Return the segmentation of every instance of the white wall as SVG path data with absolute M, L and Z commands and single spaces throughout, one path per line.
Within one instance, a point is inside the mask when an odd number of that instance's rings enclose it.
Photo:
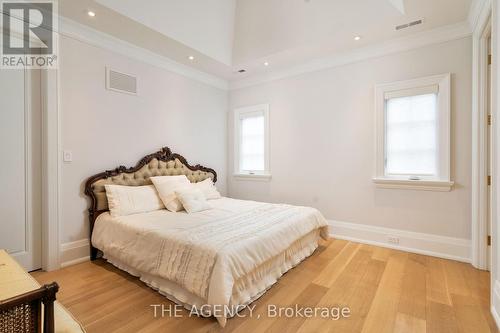
M 467 241 L 471 238 L 471 123 L 471 38 L 465 38 L 401 53 L 267 83 L 230 92 L 230 109 L 245 106 L 266 103 L 270 104 L 270 153 L 272 180 L 268 182 L 245 181 L 237 180 L 230 176 L 228 182 L 229 194 L 233 197 L 313 206 L 319 208 L 327 219 L 457 238 Z M 452 178 L 457 183 L 450 193 L 386 189 L 376 189 L 371 179 L 374 174 L 374 84 L 421 77 L 448 72 L 452 73 Z M 232 175 L 233 153 L 232 126 L 230 126 L 228 171 Z M 231 111 L 228 123 L 232 125 Z
M 73 242 L 88 238 L 87 199 L 83 193 L 84 182 L 90 175 L 122 165 L 133 166 L 144 156 L 166 146 L 186 157 L 191 164 L 199 163 L 215 169 L 218 174 L 218 186 L 224 194 L 226 190 L 226 125 L 228 96 L 227 92 L 181 76 L 63 36 L 60 45 L 60 89 L 61 143 L 62 149 L 73 151 L 73 162 L 62 164 L 60 236 L 61 243 Z M 137 75 L 139 95 L 135 96 L 105 90 L 105 66 Z M 73 260 L 63 253 L 62 261 Z

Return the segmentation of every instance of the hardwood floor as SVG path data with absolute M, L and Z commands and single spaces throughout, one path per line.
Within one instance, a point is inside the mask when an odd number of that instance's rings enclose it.
M 163 304 L 167 310 L 173 303 L 128 274 L 103 261 L 87 262 L 52 272 L 36 272 L 32 275 L 41 283 L 56 281 L 61 285 L 58 298 L 84 326 L 88 332 L 315 332 L 437 332 L 498 332 L 489 309 L 489 273 L 477 270 L 468 264 L 339 240 L 332 240 L 323 244 L 312 256 L 283 276 L 267 293 L 254 303 L 253 317 L 236 317 L 229 320 L 225 329 L 221 329 L 214 318 L 189 317 L 189 312 L 182 309 L 182 318 L 168 317 L 154 317 L 152 304 Z M 321 318 L 271 318 L 267 315 L 269 304 L 278 306 L 345 307 L 350 308 L 350 317 L 337 320 Z M 251 310 L 245 309 L 243 314 L 249 315 Z

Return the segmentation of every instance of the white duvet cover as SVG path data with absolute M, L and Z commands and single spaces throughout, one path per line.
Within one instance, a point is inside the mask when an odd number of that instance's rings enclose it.
M 92 240 L 93 245 L 104 252 L 106 256 L 111 256 L 139 271 L 174 282 L 205 301 L 209 306 L 228 306 L 235 282 L 267 261 L 285 251 L 296 241 L 315 230 L 320 230 L 321 237 L 328 238 L 327 223 L 319 211 L 313 208 L 221 198 L 209 201 L 213 209 L 191 214 L 163 210 L 120 217 L 112 217 L 107 213 L 101 215 L 97 220 L 93 231 Z M 216 318 L 223 327 L 226 322 L 226 316 Z

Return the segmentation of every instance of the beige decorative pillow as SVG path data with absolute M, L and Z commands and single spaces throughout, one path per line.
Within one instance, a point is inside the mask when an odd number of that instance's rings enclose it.
M 177 190 L 190 187 L 191 183 L 185 175 L 181 175 L 179 176 L 164 176 L 152 177 L 150 178 L 154 186 L 158 192 L 161 200 L 165 206 L 167 210 L 174 212 L 182 211 L 183 207 L 181 203 L 177 198 L 175 192 Z
M 217 199 L 221 198 L 221 196 L 215 185 L 211 179 L 209 178 L 208 178 L 200 182 L 192 184 L 193 188 L 196 188 L 202 191 L 207 200 L 213 199 Z
M 111 216 L 115 217 L 147 212 L 163 209 L 165 208 L 154 186 L 153 185 L 141 186 L 105 185 L 106 195 Z
M 192 213 L 207 210 L 212 208 L 205 197 L 202 191 L 192 187 L 183 189 L 177 190 L 176 189 L 175 194 L 182 204 L 184 208 L 188 213 Z

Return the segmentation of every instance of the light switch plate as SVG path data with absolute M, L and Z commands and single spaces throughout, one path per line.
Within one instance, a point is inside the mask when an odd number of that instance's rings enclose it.
M 66 162 L 72 162 L 73 158 L 72 155 L 72 151 L 66 150 L 64 151 L 63 152 L 63 161 Z

